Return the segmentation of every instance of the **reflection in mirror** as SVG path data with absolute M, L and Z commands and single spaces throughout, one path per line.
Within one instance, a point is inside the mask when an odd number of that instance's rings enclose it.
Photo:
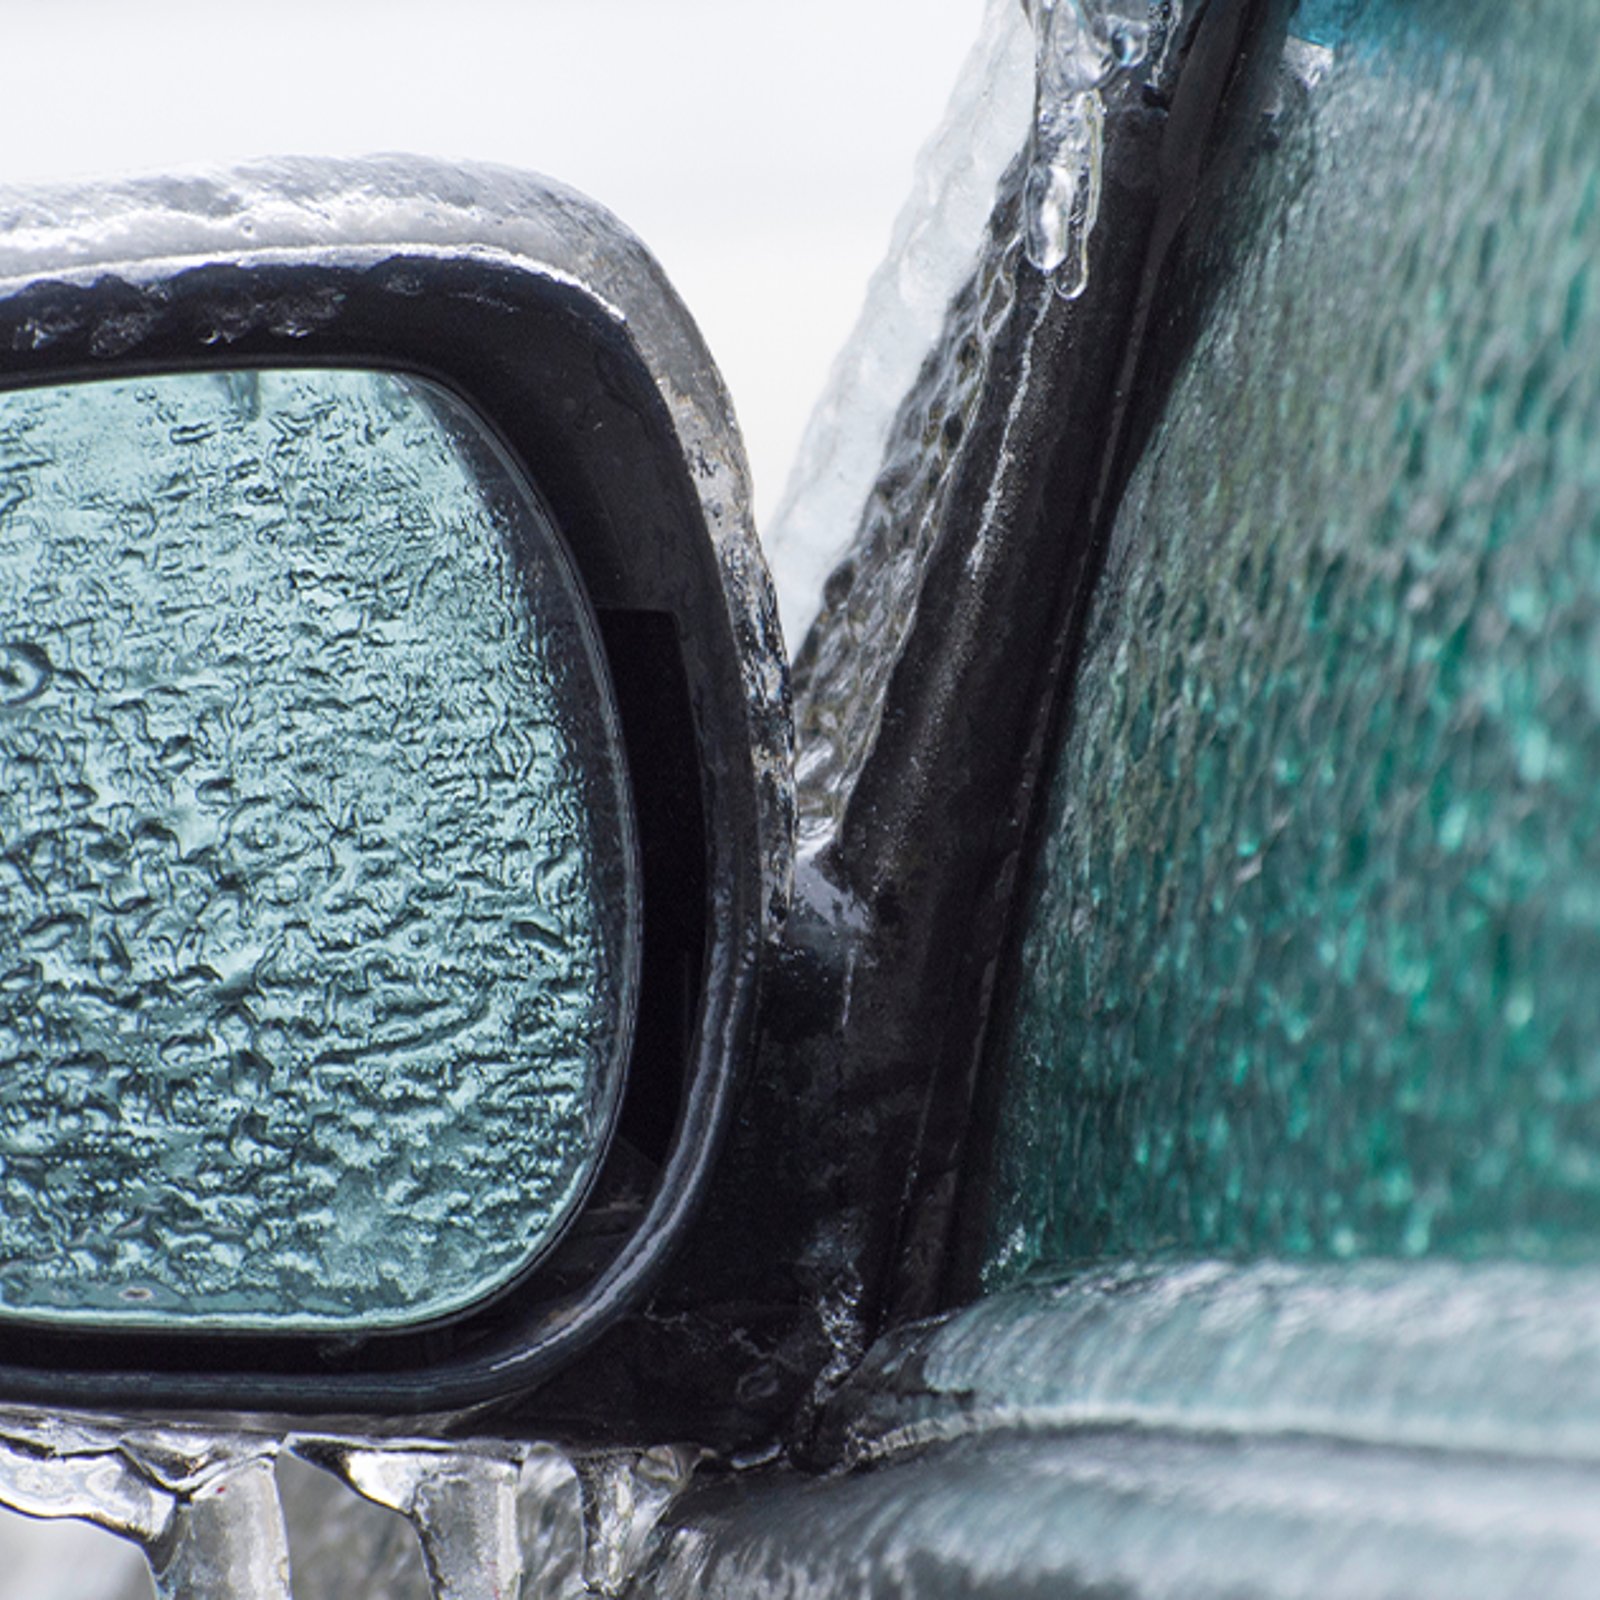
M 547 513 L 474 415 L 436 385 L 408 376 L 354 370 L 227 370 L 43 387 L 0 396 L 0 1315 L 68 1325 L 361 1331 L 428 1320 L 472 1304 L 518 1276 L 570 1219 L 598 1163 L 618 1099 L 631 1019 L 638 913 L 622 755 L 593 625 Z

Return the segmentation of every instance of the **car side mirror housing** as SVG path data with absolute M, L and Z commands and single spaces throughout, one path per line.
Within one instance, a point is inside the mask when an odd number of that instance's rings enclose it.
M 761 949 L 786 897 L 793 819 L 786 668 L 730 406 L 699 336 L 651 258 L 607 213 L 569 191 L 514 172 L 394 159 L 264 164 L 217 176 L 0 196 L 0 1142 L 0 1393 L 11 1400 L 378 1413 L 450 1409 L 530 1387 L 578 1352 L 642 1294 L 693 1214 L 750 1040 Z

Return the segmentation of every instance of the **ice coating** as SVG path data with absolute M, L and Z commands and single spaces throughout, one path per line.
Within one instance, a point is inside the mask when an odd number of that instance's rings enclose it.
M 833 1448 L 852 1461 L 870 1461 L 906 1448 L 977 1432 L 1123 1426 L 1193 1432 L 1321 1436 L 1367 1445 L 1533 1459 L 1600 1460 L 1600 1272 L 1521 1263 L 1395 1262 L 1204 1262 L 1097 1267 L 990 1296 L 949 1316 L 889 1335 L 874 1348 L 832 1405 Z
M 1149 1256 L 1435 1257 L 1595 1260 L 1600 1251 L 1600 984 L 1600 688 L 1600 490 L 1592 444 L 1600 419 L 1593 146 L 1600 101 L 1583 53 L 1595 5 L 1370 4 L 1319 8 L 1333 58 L 1296 48 L 1275 140 L 1241 174 L 1218 225 L 1228 262 L 1120 509 L 1087 627 L 1022 957 L 989 1255 L 993 1283 L 1086 1260 Z
M 0 284 L 9 288 L 43 277 L 88 281 L 110 270 L 138 282 L 180 261 L 312 258 L 345 262 L 385 260 L 397 252 L 454 257 L 468 235 L 479 259 L 581 286 L 625 328 L 671 415 L 717 557 L 727 622 L 738 649 L 758 803 L 767 923 L 774 928 L 784 914 L 791 889 L 794 841 L 792 740 L 786 656 L 770 578 L 753 526 L 748 466 L 729 396 L 701 336 L 652 255 L 615 217 L 582 194 L 537 175 L 487 164 L 394 155 L 351 160 L 288 158 L 59 187 L 0 187 Z M 338 318 L 338 306 L 305 296 L 256 304 L 220 337 L 233 337 L 251 322 L 294 334 Z M 108 317 L 92 335 L 97 353 L 112 354 L 136 345 L 148 307 Z M 61 330 L 38 322 L 24 336 L 46 347 Z M 238 306 L 218 309 L 224 318 L 242 315 Z
M 1594 1512 L 1595 1474 L 1589 1465 L 1509 1463 L 1470 1455 L 1433 1459 L 1406 1452 L 1350 1450 L 1296 1437 L 1248 1442 L 1129 1429 L 1090 1430 L 1061 1435 L 975 1437 L 897 1458 L 868 1472 L 811 1480 L 784 1474 L 700 1500 L 666 1535 L 660 1555 L 631 1593 L 642 1600 L 876 1600 L 1305 1600 L 1502 1600 L 1509 1595 L 1581 1600 L 1591 1594 L 1600 1544 Z
M 968 168 L 942 144 L 960 142 L 952 130 L 930 145 L 926 164 L 963 198 L 948 210 L 972 232 L 946 231 L 940 242 L 945 269 L 962 266 L 934 327 L 916 345 L 915 382 L 895 399 L 874 478 L 864 490 L 853 538 L 823 588 L 821 611 L 797 652 L 794 671 L 802 850 L 815 853 L 830 840 L 877 740 L 885 691 L 918 614 L 930 553 L 957 516 L 978 563 L 1004 507 L 991 497 L 979 510 L 957 509 L 957 484 L 1008 460 L 1012 417 L 999 444 L 977 425 L 981 408 L 1020 405 L 1029 390 L 1033 346 L 1051 324 L 1046 282 L 1060 291 L 1071 256 L 1048 257 L 1044 270 L 1029 257 L 1029 235 L 1037 220 L 1040 146 L 1023 131 L 1003 172 L 993 164 L 1009 122 L 976 115 L 987 102 L 977 86 L 964 85 L 951 110 L 976 122 L 978 145 Z M 1172 5 L 1139 6 L 1141 21 L 1066 4 L 1036 17 L 1036 114 L 1058 134 L 1072 116 L 1102 119 L 1101 88 L 1116 73 L 1149 57 L 1151 72 L 1160 72 L 1180 14 Z M 878 419 L 868 403 L 867 379 L 882 383 L 908 349 L 911 321 L 876 282 L 868 311 L 885 301 L 886 345 L 865 322 L 821 406 L 807 447 L 835 436 L 845 416 L 861 427 Z M 804 539 L 813 551 L 822 548 L 825 518 L 852 508 L 824 460 L 803 454 L 780 524 L 779 569 L 786 572 L 782 541 Z M 1002 102 L 1017 95 L 1017 30 L 1026 33 L 1024 12 L 1014 4 L 990 12 L 993 52 L 968 69 L 988 68 Z M 900 268 L 907 282 L 920 283 L 926 253 L 908 244 Z M 989 208 L 982 224 L 974 222 L 975 173 L 982 174 Z M 1088 249 L 1086 229 L 1073 246 Z
M 636 912 L 620 760 L 591 633 L 552 532 L 466 411 L 434 386 L 390 374 L 324 370 L 196 374 L 18 391 L 0 403 L 0 949 L 0 1302 L 7 1313 L 79 1323 L 365 1328 L 430 1317 L 477 1299 L 518 1271 L 563 1222 L 599 1156 L 617 1093 L 631 1001 Z
M 978 262 L 1001 176 L 1027 142 L 1034 104 L 1034 49 L 1025 13 L 1015 0 L 988 0 L 981 29 L 955 85 L 944 119 L 918 155 L 911 194 L 898 218 L 885 260 L 872 277 L 857 324 L 839 355 L 811 415 L 779 504 L 764 532 L 788 639 L 798 647 L 823 602 L 823 583 L 858 529 L 875 484 L 900 404 L 940 339 L 950 304 Z
M 738 643 L 745 678 L 769 916 L 776 921 L 787 895 L 793 819 L 786 667 L 766 572 L 752 531 L 743 454 L 726 394 L 693 325 L 643 246 L 599 207 L 549 181 L 502 169 L 392 157 L 358 162 L 278 161 L 227 171 L 89 185 L 70 191 L 0 191 L 0 279 L 12 284 L 48 274 L 88 281 L 112 269 L 140 283 L 179 262 L 261 250 L 262 256 L 369 263 L 397 252 L 456 259 L 465 230 L 476 229 L 475 255 L 525 271 L 583 285 L 610 307 L 647 366 L 671 412 L 720 561 L 727 621 Z M 317 1470 L 280 1456 L 280 1477 L 286 1481 L 296 1593 L 306 1600 L 370 1591 L 397 1599 L 422 1592 L 422 1562 L 404 1520 L 333 1485 Z M 517 1522 L 523 1549 L 541 1553 L 524 1571 L 521 1600 L 581 1594 L 582 1531 L 574 1473 L 547 1448 L 530 1446 L 523 1463 Z M 273 328 L 312 326 L 330 307 L 303 297 L 291 303 L 260 302 L 244 313 Z M 122 349 L 138 334 L 133 318 L 108 319 L 94 330 L 95 348 Z M 462 1420 L 433 1418 L 434 1439 L 446 1438 Z M 25 331 L 43 345 L 59 330 L 40 325 Z M 103 1426 L 114 1443 L 132 1424 L 108 1420 Z
M 279 1441 L 269 1436 L 210 1430 L 118 1424 L 94 1418 L 68 1418 L 22 1412 L 0 1415 L 0 1504 L 37 1518 L 81 1518 L 137 1545 L 146 1558 L 158 1600 L 290 1600 L 287 1536 L 274 1472 Z
M 1099 215 L 1105 110 L 1100 91 L 1117 71 L 1135 66 L 1145 58 L 1152 34 L 1148 17 L 1130 17 L 1102 0 L 1028 0 L 1036 40 L 1036 105 L 1024 206 L 1026 250 L 1031 264 L 1054 278 L 1058 293 L 1069 300 L 1078 298 L 1089 285 L 1089 242 Z
M 1118 71 L 1133 67 L 1172 38 L 1173 0 L 1129 0 L 1119 9 L 1099 0 L 988 1 L 979 34 L 951 96 L 945 118 L 918 156 L 912 192 L 897 220 L 887 256 L 868 287 L 862 312 L 811 415 L 787 484 L 765 534 L 787 635 L 797 648 L 825 602 L 824 582 L 871 513 L 871 497 L 893 441 L 898 410 L 926 361 L 938 359 L 951 307 L 980 265 L 1005 172 L 1020 152 L 1028 161 L 1026 202 L 1020 221 L 1030 263 L 1055 277 L 1060 292 L 1073 299 L 1087 286 L 1087 247 L 1098 208 L 1103 112 L 1100 91 Z
M 875 741 L 887 685 L 916 616 L 925 562 L 948 519 L 956 471 L 972 435 L 971 423 L 994 375 L 992 358 L 1001 326 L 1016 314 L 1018 272 L 1027 270 L 1017 238 L 1019 217 L 1015 167 L 987 229 L 984 252 L 973 276 L 950 304 L 940 336 L 894 420 L 879 473 L 848 556 L 829 578 L 823 611 L 796 658 L 794 680 L 800 755 L 796 766 L 803 852 L 819 850 L 831 838 Z

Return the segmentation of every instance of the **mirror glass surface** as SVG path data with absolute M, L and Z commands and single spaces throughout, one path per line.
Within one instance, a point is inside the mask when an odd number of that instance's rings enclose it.
M 547 512 L 478 418 L 440 387 L 410 376 L 359 370 L 232 370 L 86 382 L 0 394 L 0 1316 L 72 1325 L 360 1331 L 424 1322 L 481 1300 L 514 1279 L 553 1240 L 581 1200 L 609 1134 L 628 1048 L 638 948 L 634 850 L 619 735 L 593 624 Z

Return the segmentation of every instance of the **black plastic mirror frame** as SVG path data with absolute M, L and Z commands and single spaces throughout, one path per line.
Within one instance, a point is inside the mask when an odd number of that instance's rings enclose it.
M 438 1412 L 528 1390 L 580 1351 L 642 1296 L 695 1208 L 752 1038 L 760 950 L 786 895 L 793 825 L 787 683 L 770 586 L 750 528 L 743 454 L 724 391 L 695 328 L 648 254 L 609 214 L 572 193 L 523 174 L 390 158 L 373 161 L 271 163 L 214 176 L 0 196 L 0 388 L 159 372 L 276 365 L 387 368 L 427 377 L 451 390 L 484 419 L 549 503 L 595 612 L 622 718 L 644 860 L 646 915 L 641 1022 L 621 1118 L 659 1158 L 653 1185 L 613 1173 L 615 1149 L 569 1239 L 502 1296 L 439 1327 L 360 1336 L 0 1332 L 0 1396 L 24 1402 L 380 1415 Z M 684 848 L 685 820 L 698 818 L 703 848 Z

